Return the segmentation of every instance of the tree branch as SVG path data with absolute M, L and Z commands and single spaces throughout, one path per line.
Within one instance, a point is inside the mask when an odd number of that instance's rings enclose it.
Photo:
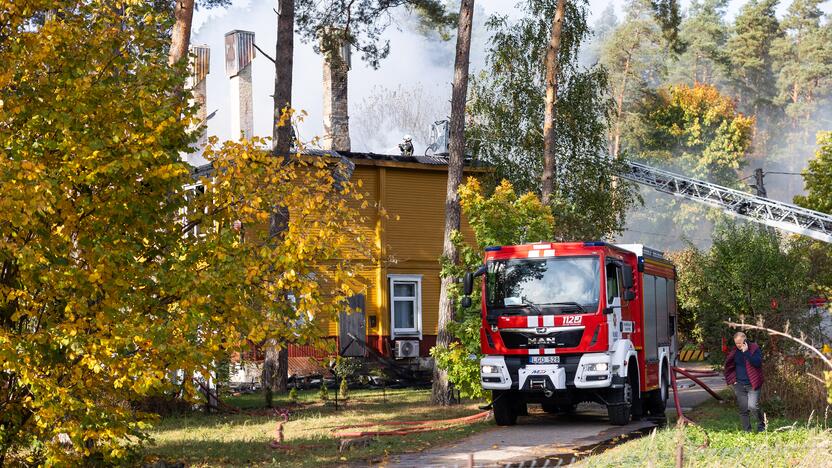
M 786 333 L 765 327 L 741 323 L 737 323 L 728 321 L 724 321 L 724 323 L 732 327 L 759 330 L 764 331 L 770 334 L 784 337 L 792 340 L 810 350 L 822 359 L 825 364 L 832 370 L 832 362 L 818 350 L 803 340 Z
M 255 48 L 258 51 L 268 59 L 274 64 L 276 64 L 276 63 L 275 59 L 258 47 L 256 43 L 252 43 L 252 44 Z

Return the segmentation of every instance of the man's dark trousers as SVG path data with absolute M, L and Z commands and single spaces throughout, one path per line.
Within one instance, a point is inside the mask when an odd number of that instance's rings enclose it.
M 750 417 L 749 413 L 753 413 L 757 420 L 757 431 L 765 431 L 765 423 L 762 411 L 759 406 L 760 396 L 760 389 L 754 390 L 752 385 L 736 382 L 733 387 L 739 409 L 741 422 L 743 429 L 750 432 L 751 428 Z

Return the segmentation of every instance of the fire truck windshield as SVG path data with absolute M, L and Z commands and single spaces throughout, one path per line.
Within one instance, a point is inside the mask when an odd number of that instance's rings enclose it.
M 518 312 L 539 313 L 535 308 L 550 313 L 568 313 L 597 311 L 600 295 L 600 261 L 598 256 L 583 256 L 497 260 L 488 262 L 486 284 L 487 304 L 488 308 L 510 309 L 516 308 Z

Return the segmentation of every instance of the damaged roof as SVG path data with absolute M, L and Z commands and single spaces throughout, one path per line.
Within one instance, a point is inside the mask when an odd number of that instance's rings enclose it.
M 447 155 L 414 155 L 410 156 L 386 154 L 380 154 L 369 152 L 337 151 L 332 150 L 306 149 L 303 154 L 310 156 L 325 156 L 339 158 L 346 158 L 359 164 L 363 161 L 371 162 L 372 161 L 383 163 L 387 162 L 394 163 L 404 163 L 417 164 L 434 167 L 441 166 L 447 166 L 448 160 Z M 193 167 L 192 175 L 194 179 L 210 175 L 212 171 L 211 164 Z M 488 168 L 487 164 L 466 156 L 465 162 L 465 166 L 471 168 Z

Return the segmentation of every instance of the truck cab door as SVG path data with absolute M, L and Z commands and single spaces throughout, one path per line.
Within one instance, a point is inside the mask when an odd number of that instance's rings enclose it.
M 617 263 L 612 262 L 608 262 L 605 266 L 606 303 L 607 319 L 609 331 L 609 349 L 612 350 L 616 341 L 622 338 L 621 327 L 621 322 L 624 315 L 622 295 L 621 268 Z

